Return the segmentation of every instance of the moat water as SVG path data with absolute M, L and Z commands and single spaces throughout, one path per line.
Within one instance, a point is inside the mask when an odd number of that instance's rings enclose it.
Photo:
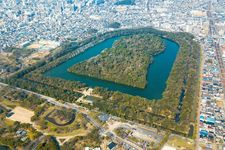
M 166 88 L 166 83 L 172 69 L 177 54 L 179 50 L 179 45 L 172 41 L 167 39 L 163 39 L 166 47 L 164 51 L 154 57 L 153 63 L 149 66 L 148 70 L 147 79 L 148 83 L 144 89 L 136 88 L 129 86 L 123 85 L 108 81 L 98 79 L 85 76 L 76 75 L 67 71 L 70 67 L 78 63 L 86 60 L 98 55 L 107 48 L 111 48 L 114 42 L 121 37 L 113 37 L 102 42 L 88 49 L 82 53 L 74 57 L 52 69 L 46 72 L 45 75 L 47 76 L 69 80 L 79 81 L 85 84 L 90 87 L 101 87 L 109 89 L 107 90 L 117 91 L 125 93 L 136 96 L 140 96 L 149 99 L 161 99 L 164 91 Z

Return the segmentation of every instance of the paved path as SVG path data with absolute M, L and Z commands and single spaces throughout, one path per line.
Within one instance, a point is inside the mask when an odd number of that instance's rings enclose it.
M 43 135 L 41 136 L 35 140 L 30 142 L 24 149 L 25 150 L 35 150 L 39 144 L 45 137 L 45 135 Z
M 26 92 L 27 93 L 33 94 L 36 95 L 41 98 L 52 104 L 57 106 L 66 108 L 67 109 L 74 109 L 78 112 L 82 114 L 87 120 L 97 128 L 100 130 L 100 134 L 104 134 L 105 133 L 105 129 L 100 125 L 91 117 L 82 111 L 79 110 L 84 107 L 81 107 L 73 103 L 69 103 L 67 102 L 63 103 L 58 101 L 54 98 L 47 96 L 34 92 L 24 89 L 16 87 L 14 87 L 15 89 Z M 133 143 L 129 141 L 125 140 L 121 138 L 116 135 L 115 134 L 115 133 L 110 132 L 110 133 L 115 136 L 113 137 L 115 138 L 119 141 L 125 143 L 131 147 L 133 147 L 139 150 L 141 150 L 140 147 Z M 0 85 L 5 86 L 10 86 L 10 85 L 0 82 Z

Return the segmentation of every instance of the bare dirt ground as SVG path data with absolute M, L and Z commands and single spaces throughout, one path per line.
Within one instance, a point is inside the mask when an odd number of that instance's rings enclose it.
M 47 40 L 39 40 L 41 41 L 37 41 L 33 43 L 26 48 L 31 49 L 47 50 L 50 50 L 55 48 L 60 45 L 58 44 L 60 43 L 56 42 Z
M 166 144 L 165 144 L 162 149 L 163 150 L 175 150 L 177 149 L 173 147 Z
M 9 116 L 9 119 L 14 121 L 18 121 L 22 123 L 28 123 L 32 124 L 31 119 L 31 118 L 34 114 L 34 112 L 26 109 L 22 107 L 18 106 L 16 107 L 12 110 L 14 113 L 10 118 Z
M 62 145 L 66 142 L 75 137 L 77 136 L 65 136 L 63 137 L 56 137 L 57 142 L 58 140 L 59 145 Z M 82 134 L 80 135 L 76 135 L 79 136 L 85 136 Z M 61 140 L 62 140 L 62 141 L 61 142 Z

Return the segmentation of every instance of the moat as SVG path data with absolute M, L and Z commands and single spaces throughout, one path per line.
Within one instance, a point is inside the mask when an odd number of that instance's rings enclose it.
M 162 95 L 166 87 L 166 83 L 173 66 L 177 54 L 179 50 L 179 45 L 172 41 L 167 39 L 163 39 L 165 44 L 165 50 L 161 53 L 155 56 L 152 64 L 148 68 L 147 80 L 148 82 L 144 89 L 136 88 L 129 86 L 123 85 L 108 81 L 98 79 L 85 76 L 76 75 L 67 71 L 73 65 L 86 60 L 90 58 L 94 57 L 101 53 L 101 52 L 107 48 L 111 48 L 114 42 L 121 37 L 115 37 L 106 40 L 88 49 L 82 53 L 74 57 L 54 68 L 46 72 L 45 75 L 47 76 L 69 80 L 79 81 L 85 84 L 90 87 L 103 87 L 113 91 L 117 91 L 125 93 L 136 96 L 140 96 L 149 99 L 158 99 L 162 98 Z

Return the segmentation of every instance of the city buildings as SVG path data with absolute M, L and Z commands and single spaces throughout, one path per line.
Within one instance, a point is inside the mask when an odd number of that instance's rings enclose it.
M 202 74 L 200 115 L 199 133 L 201 143 L 208 145 L 209 149 L 215 143 L 223 143 L 225 135 L 224 84 L 224 76 L 223 72 L 225 61 L 225 1 L 221 0 L 137 0 L 133 3 L 129 4 L 117 3 L 119 0 L 56 0 L 31 0 L 0 0 L 0 55 L 10 47 L 20 47 L 32 41 L 55 41 L 58 43 L 62 43 L 75 40 L 80 41 L 97 34 L 116 29 L 106 27 L 106 24 L 117 22 L 121 24 L 121 28 L 133 28 L 149 26 L 163 30 L 177 32 L 190 32 L 195 36 L 196 40 L 200 42 L 203 52 L 203 66 Z

